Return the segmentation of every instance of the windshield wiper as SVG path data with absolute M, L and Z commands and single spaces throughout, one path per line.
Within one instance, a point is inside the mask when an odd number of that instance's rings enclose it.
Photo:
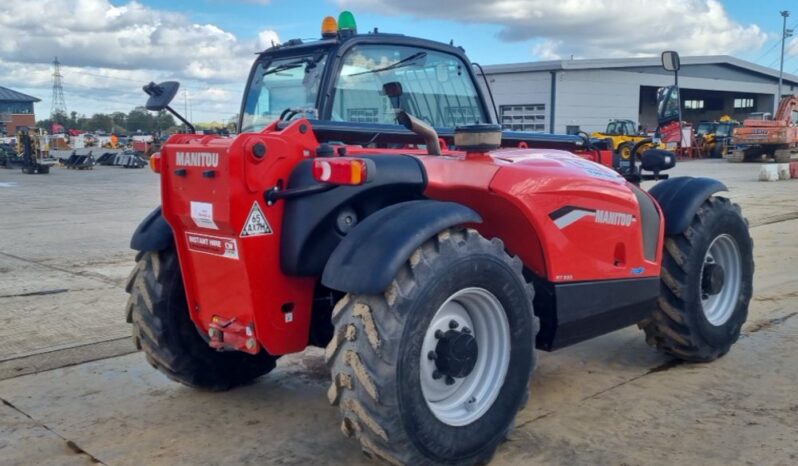
M 352 74 L 348 76 L 356 76 L 365 74 L 376 73 L 395 69 L 410 65 L 414 62 L 427 56 L 427 52 L 422 51 L 409 56 L 392 64 L 384 67 Z
M 297 68 L 305 64 L 309 64 L 309 59 L 303 59 L 295 62 L 283 64 L 265 72 L 264 76 L 288 70 Z
M 265 72 L 264 76 L 296 68 L 304 64 L 308 65 L 307 66 L 306 71 L 311 69 L 323 58 L 323 54 L 319 54 L 313 57 L 304 57 L 292 62 L 286 63 L 278 66 L 272 69 Z

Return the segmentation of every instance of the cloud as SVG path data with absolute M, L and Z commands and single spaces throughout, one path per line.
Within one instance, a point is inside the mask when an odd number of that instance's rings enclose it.
M 106 0 L 70 0 L 64 1 L 42 0 L 5 0 L 0 18 L 0 58 L 6 61 L 25 63 L 47 63 L 56 55 L 66 65 L 118 69 L 154 69 L 170 71 L 177 77 L 224 82 L 245 77 L 252 60 L 252 53 L 261 50 L 259 41 L 244 41 L 213 24 L 195 24 L 181 14 L 149 8 L 134 1 L 116 7 Z M 275 31 L 262 31 L 259 36 L 280 41 Z M 50 12 L 47 17 L 58 17 L 58 21 L 42 20 L 42 11 Z
M 234 114 L 240 94 L 234 95 L 230 88 L 242 89 L 256 52 L 281 40 L 275 30 L 261 30 L 251 39 L 243 39 L 213 24 L 197 24 L 182 14 L 149 7 L 135 1 L 115 5 L 106 0 L 4 0 L 0 12 L 0 76 L 4 85 L 26 89 L 41 89 L 36 95 L 46 100 L 36 108 L 40 117 L 49 113 L 49 87 L 52 82 L 51 63 L 55 55 L 61 61 L 69 109 L 97 108 L 86 112 L 100 111 L 103 105 L 116 102 L 116 107 L 127 109 L 142 102 L 140 86 L 150 80 L 177 79 L 190 87 L 203 108 Z M 74 104 L 88 100 L 82 107 Z
M 507 41 L 543 40 L 531 51 L 539 58 L 547 59 L 570 55 L 578 57 L 614 57 L 654 55 L 666 49 L 674 49 L 685 55 L 728 54 L 759 49 L 768 37 L 757 25 L 743 25 L 731 19 L 721 3 L 716 0 L 504 0 L 495 1 L 475 0 L 406 0 L 399 2 L 388 0 L 335 0 L 342 8 L 386 14 L 452 20 L 467 23 L 484 23 L 500 25 L 499 39 Z

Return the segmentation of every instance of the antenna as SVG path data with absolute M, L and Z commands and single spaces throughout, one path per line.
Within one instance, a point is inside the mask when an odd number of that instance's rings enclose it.
M 54 70 L 53 73 L 53 83 L 51 109 L 51 118 L 53 118 L 57 112 L 66 115 L 67 111 L 63 92 L 62 79 L 63 76 L 60 71 L 60 63 L 57 57 L 55 57 L 53 63 Z

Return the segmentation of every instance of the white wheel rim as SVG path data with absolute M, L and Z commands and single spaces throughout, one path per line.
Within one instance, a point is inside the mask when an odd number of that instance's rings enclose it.
M 450 296 L 435 313 L 424 337 L 420 359 L 420 385 L 427 405 L 439 421 L 451 426 L 464 426 L 476 421 L 492 406 L 503 386 L 510 360 L 510 329 L 503 306 L 493 294 L 482 288 L 465 288 Z M 437 369 L 436 362 L 428 357 L 431 352 L 435 352 L 438 342 L 436 331 L 447 332 L 452 321 L 456 322 L 458 330 L 466 327 L 471 330 L 478 349 L 476 361 L 472 370 L 463 378 L 453 378 L 454 383 L 447 385 L 445 376 L 435 379 L 433 375 Z
M 729 320 L 737 304 L 742 282 L 742 261 L 738 246 L 733 237 L 727 234 L 722 234 L 715 238 L 710 245 L 706 253 L 699 278 L 701 282 L 700 287 L 702 309 L 707 320 L 714 326 L 721 326 Z M 721 267 L 724 273 L 723 285 L 717 294 L 707 294 L 704 289 L 704 270 L 708 264 L 714 264 Z

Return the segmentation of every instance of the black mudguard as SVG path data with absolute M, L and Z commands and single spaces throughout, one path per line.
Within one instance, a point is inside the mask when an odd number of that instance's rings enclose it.
M 324 269 L 322 277 L 322 284 L 331 289 L 360 294 L 372 294 L 381 293 L 388 287 L 401 266 L 417 248 L 430 238 L 446 228 L 468 223 L 481 223 L 482 219 L 475 211 L 461 204 L 428 200 L 416 200 L 388 206 L 366 218 L 346 236 L 332 253 Z
M 728 190 L 724 184 L 717 180 L 709 178 L 699 177 L 698 178 L 685 176 L 668 179 L 657 184 L 648 191 L 656 199 L 662 210 L 665 218 L 665 235 L 669 236 L 683 233 L 689 225 L 701 204 L 707 200 L 714 193 Z
M 150 213 L 139 225 L 136 229 L 131 240 L 130 245 L 131 249 L 139 251 L 160 251 L 169 248 L 174 242 L 172 229 L 163 217 L 161 205 Z

